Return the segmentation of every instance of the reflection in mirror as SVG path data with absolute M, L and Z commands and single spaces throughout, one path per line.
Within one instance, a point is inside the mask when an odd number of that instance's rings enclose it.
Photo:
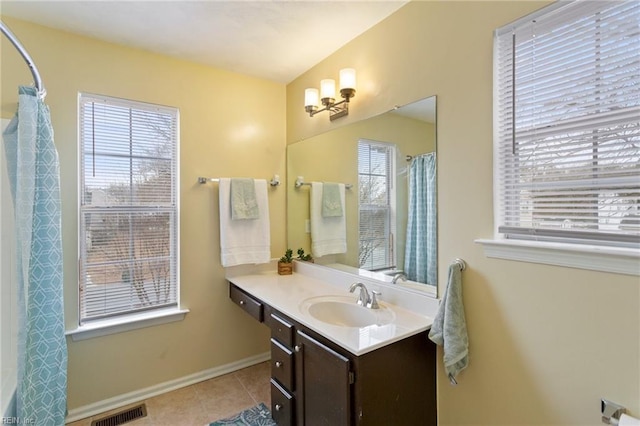
M 290 145 L 287 150 L 287 218 L 288 246 L 294 249 L 302 248 L 307 252 L 312 251 L 310 212 L 310 185 L 296 187 L 295 182 L 299 178 L 306 182 L 333 182 L 351 184 L 351 188 L 345 190 L 344 207 L 344 220 L 346 224 L 346 251 L 314 258 L 316 263 L 353 272 L 393 284 L 435 294 L 437 289 L 436 180 L 436 98 L 434 96 L 365 120 L 359 121 Z

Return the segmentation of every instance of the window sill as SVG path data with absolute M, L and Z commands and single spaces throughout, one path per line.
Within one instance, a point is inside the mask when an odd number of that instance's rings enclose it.
M 569 244 L 531 241 L 522 241 L 499 239 L 478 239 L 474 241 L 482 245 L 486 256 L 491 258 L 495 258 L 545 264 L 591 270 L 639 276 L 640 274 L 640 251 L 634 249 L 594 246 L 584 246 Z
M 78 341 L 129 331 L 183 320 L 185 316 L 189 311 L 188 309 L 171 308 L 171 309 L 160 310 L 124 316 L 118 318 L 92 322 L 92 323 L 80 326 L 74 330 L 67 331 L 65 335 L 70 336 L 73 341 Z

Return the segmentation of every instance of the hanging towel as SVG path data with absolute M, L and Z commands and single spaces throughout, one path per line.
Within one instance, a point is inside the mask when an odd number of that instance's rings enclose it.
M 323 183 L 322 188 L 322 217 L 341 217 L 343 214 L 341 192 L 339 184 L 335 183 Z
M 219 186 L 220 234 L 221 256 L 221 264 L 225 267 L 243 264 L 253 264 L 266 263 L 270 261 L 270 230 L 269 211 L 266 180 L 255 180 L 254 184 L 259 217 L 254 220 L 232 220 L 231 207 L 230 178 L 220 178 Z
M 254 179 L 244 178 L 232 178 L 230 186 L 231 196 L 231 220 L 259 219 L 259 209 L 257 203 Z
M 345 215 L 330 217 L 323 217 L 322 212 L 322 202 L 323 184 L 318 182 L 311 182 L 310 201 L 311 232 L 312 246 L 312 252 L 314 256 L 319 257 L 324 255 L 333 254 L 345 253 L 347 249 L 346 234 L 346 224 Z M 338 184 L 341 205 L 345 205 L 345 188 L 344 184 Z
M 462 296 L 461 274 L 462 266 L 455 262 L 449 267 L 448 284 L 429 334 L 431 340 L 444 348 L 444 368 L 452 384 L 457 384 L 455 378 L 459 372 L 466 368 L 468 364 L 468 340 Z

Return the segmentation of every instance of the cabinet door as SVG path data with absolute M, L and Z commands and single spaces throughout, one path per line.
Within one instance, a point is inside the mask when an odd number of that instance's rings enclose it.
M 351 375 L 349 359 L 329 348 L 320 342 L 301 331 L 297 331 L 295 351 L 296 377 L 297 424 L 308 426 L 324 425 L 329 426 L 345 426 L 351 423 Z

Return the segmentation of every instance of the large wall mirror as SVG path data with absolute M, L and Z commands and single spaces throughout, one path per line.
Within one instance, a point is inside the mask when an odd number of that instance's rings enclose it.
M 310 185 L 296 186 L 295 181 L 301 179 L 305 182 L 335 182 L 352 185 L 345 190 L 344 217 L 346 224 L 346 252 L 316 257 L 316 263 L 357 273 L 396 285 L 403 286 L 437 295 L 436 156 L 436 96 L 393 109 L 386 113 L 339 128 L 289 145 L 287 149 L 287 184 L 288 246 L 295 250 L 301 248 L 312 253 L 310 217 Z M 320 116 L 313 119 L 327 118 Z

